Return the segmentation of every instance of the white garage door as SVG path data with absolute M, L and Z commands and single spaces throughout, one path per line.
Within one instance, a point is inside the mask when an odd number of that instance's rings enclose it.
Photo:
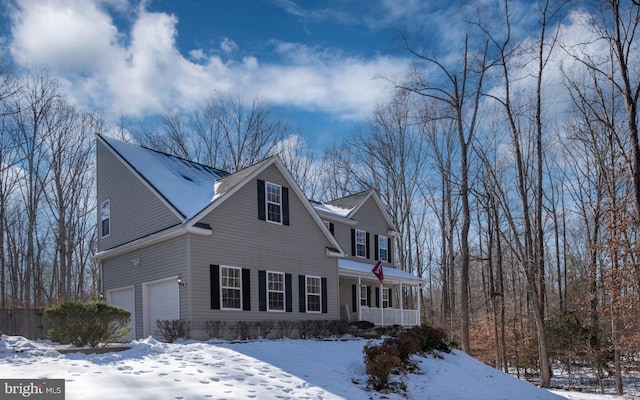
M 145 302 L 144 307 L 146 316 L 145 319 L 145 336 L 153 335 L 157 327 L 156 320 L 173 320 L 180 319 L 179 302 L 179 286 L 177 282 L 177 278 L 169 278 L 165 280 L 152 282 L 144 284 L 143 288 L 146 288 Z
M 136 338 L 135 331 L 135 306 L 134 287 L 125 287 L 127 288 L 116 289 L 107 291 L 107 301 L 111 304 L 129 310 L 131 313 L 131 317 L 129 324 L 132 328 L 126 336 L 122 340 L 125 342 L 129 342 Z

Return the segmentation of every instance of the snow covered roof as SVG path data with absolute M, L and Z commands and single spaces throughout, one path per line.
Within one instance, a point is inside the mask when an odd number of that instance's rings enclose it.
M 147 148 L 103 136 L 98 136 L 105 142 L 162 197 L 177 211 L 186 219 L 190 219 L 211 202 L 216 195 L 214 187 L 217 180 L 230 174 L 226 172 Z
M 345 259 L 339 259 L 338 262 L 339 270 L 339 274 L 364 277 L 370 276 L 372 279 L 376 279 L 372 271 L 374 264 L 370 263 L 366 263 Z M 422 279 L 405 271 L 394 268 L 383 266 L 383 273 L 386 281 L 391 283 L 400 282 L 416 285 L 422 283 Z

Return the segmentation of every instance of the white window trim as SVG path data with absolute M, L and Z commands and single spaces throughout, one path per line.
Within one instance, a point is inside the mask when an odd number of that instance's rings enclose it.
M 286 288 L 285 273 L 273 271 L 266 271 L 266 290 L 267 296 L 266 300 L 267 306 L 267 311 L 274 312 L 286 312 Z M 271 290 L 269 287 L 269 274 L 276 274 L 282 276 L 282 290 Z M 269 294 L 271 293 L 282 293 L 282 309 L 271 309 L 270 307 Z
M 379 235 L 378 238 L 378 259 L 382 261 L 389 262 L 389 257 L 388 238 L 385 236 Z M 381 251 L 383 250 L 383 246 L 380 245 L 384 243 L 384 250 L 385 248 L 387 254 L 385 258 L 381 258 Z
M 110 236 L 111 232 L 111 218 L 110 199 L 106 199 L 108 200 L 103 201 L 100 206 L 100 234 L 102 238 L 105 238 Z M 103 222 L 108 219 L 108 233 L 104 236 Z M 108 218 L 105 218 L 103 214 L 103 210 L 105 205 L 107 205 L 108 209 Z
M 367 299 L 367 286 L 365 285 L 361 285 L 360 288 L 360 305 L 363 306 L 368 306 Z
M 238 267 L 228 266 L 222 266 L 221 264 L 220 269 L 220 310 L 231 310 L 236 311 L 244 309 L 242 303 L 243 299 L 242 286 L 242 269 Z M 238 308 L 234 308 L 224 307 L 223 289 L 228 289 L 239 290 L 240 295 L 238 300 L 240 300 Z M 226 269 L 231 269 L 239 271 L 239 287 L 224 286 L 223 271 Z
M 275 224 L 282 225 L 283 221 L 283 207 L 282 200 L 283 193 L 282 186 L 271 182 L 265 182 L 265 218 L 267 222 Z M 280 215 L 280 221 L 275 221 L 270 219 L 269 208 L 270 203 L 278 206 L 280 210 L 279 217 Z M 273 202 L 269 200 L 269 186 L 277 187 L 279 191 L 280 202 Z
M 362 258 L 366 258 L 367 248 L 366 231 L 358 230 L 356 229 L 355 233 L 355 237 L 356 245 L 355 243 L 356 251 L 356 257 Z M 358 251 L 358 246 L 364 246 L 364 250 L 363 255 L 360 255 Z M 364 241 L 364 242 L 359 244 L 358 239 L 360 233 Z
M 305 298 L 306 308 L 306 313 L 322 313 L 322 281 L 321 277 L 317 276 L 305 276 L 305 292 L 306 300 Z M 309 310 L 309 296 L 317 296 L 319 300 L 318 302 L 319 306 L 319 310 Z M 318 283 L 318 287 L 319 293 L 309 293 L 309 283 L 310 279 L 317 279 Z
M 388 288 L 382 288 L 382 308 L 389 308 L 389 303 L 390 289 Z

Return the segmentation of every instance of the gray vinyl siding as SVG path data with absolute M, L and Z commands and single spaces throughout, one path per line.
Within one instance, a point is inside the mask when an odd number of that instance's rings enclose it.
M 373 199 L 369 198 L 358 210 L 352 218 L 358 222 L 355 226 L 343 224 L 336 222 L 334 226 L 335 236 L 347 255 L 347 258 L 355 261 L 375 264 L 377 256 L 375 253 L 375 235 L 383 236 L 390 238 L 388 230 L 393 228 L 388 225 L 384 215 Z M 369 253 L 370 257 L 369 259 L 361 257 L 352 256 L 351 233 L 351 229 L 361 230 L 369 233 Z M 392 245 L 390 251 L 392 263 L 382 262 L 386 266 L 392 266 L 395 262 L 395 243 L 392 239 Z
M 140 338 L 143 334 L 143 315 L 142 284 L 148 282 L 179 275 L 186 278 L 188 273 L 187 262 L 187 235 L 180 237 L 107 259 L 102 261 L 103 279 L 103 291 L 126 286 L 134 285 L 135 295 L 135 312 L 136 318 L 135 325 L 136 333 Z M 188 320 L 189 313 L 188 294 L 189 283 L 187 279 L 187 286 L 180 289 L 180 315 L 182 320 Z M 139 259 L 141 263 L 134 267 L 132 260 Z
M 180 223 L 180 219 L 136 176 L 103 144 L 98 139 L 97 150 L 97 198 L 98 210 L 97 214 L 98 230 L 98 251 L 106 250 Z M 111 213 L 110 220 L 110 235 L 106 237 L 101 237 L 100 220 L 100 206 L 106 199 L 110 200 Z
M 312 319 L 339 319 L 337 259 L 326 255 L 326 248 L 331 244 L 295 193 L 275 166 L 270 166 L 257 178 L 289 188 L 289 204 L 290 226 L 280 225 L 258 219 L 257 200 L 257 179 L 248 183 L 201 221 L 212 226 L 213 235 L 209 237 L 191 235 L 191 275 L 193 299 L 192 312 L 195 329 L 206 320 L 219 320 L 223 321 L 281 319 L 297 320 Z M 224 265 L 250 269 L 251 301 L 251 311 L 211 310 L 210 265 Z M 265 270 L 292 274 L 293 312 L 271 312 L 259 311 L 258 270 Z M 312 275 L 327 278 L 327 297 L 328 313 L 299 313 L 298 275 Z

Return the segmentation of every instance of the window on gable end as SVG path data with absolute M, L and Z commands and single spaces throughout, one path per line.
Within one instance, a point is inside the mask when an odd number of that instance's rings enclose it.
M 101 227 L 101 236 L 106 237 L 110 235 L 110 200 L 107 200 L 101 203 L 100 211 Z
M 266 184 L 266 196 L 267 218 L 268 221 L 276 223 L 282 223 L 282 203 L 281 186 L 268 182 Z

